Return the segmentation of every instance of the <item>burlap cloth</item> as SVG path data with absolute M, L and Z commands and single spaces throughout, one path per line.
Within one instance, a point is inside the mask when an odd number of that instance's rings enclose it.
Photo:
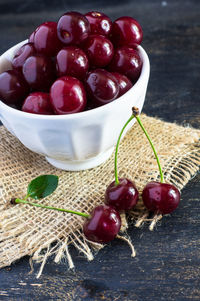
M 27 149 L 2 126 L 0 132 L 0 229 L 0 267 L 8 266 L 16 260 L 26 255 L 31 255 L 32 259 L 42 263 L 38 276 L 40 276 L 45 263 L 48 257 L 53 254 L 55 262 L 59 262 L 63 257 L 67 258 L 70 269 L 74 266 L 68 247 L 71 243 L 91 261 L 96 250 L 98 250 L 103 246 L 86 241 L 81 231 L 84 218 L 75 215 L 42 209 L 21 204 L 13 206 L 7 202 L 13 197 L 25 197 L 27 185 L 31 179 L 42 174 L 55 174 L 59 176 L 59 186 L 53 194 L 40 202 L 54 206 L 89 213 L 97 205 L 103 203 L 105 190 L 108 184 L 114 180 L 114 155 L 102 165 L 94 169 L 78 172 L 66 172 L 52 167 L 43 157 L 32 152 Z M 181 190 L 198 170 L 200 162 L 200 131 L 176 125 L 142 115 L 142 120 L 156 147 L 164 172 L 165 180 L 174 184 Z M 153 153 L 146 138 L 136 123 L 126 135 L 120 145 L 118 163 L 120 177 L 127 177 L 134 180 L 140 191 L 148 181 L 159 179 L 158 168 Z M 144 222 L 149 222 L 151 231 L 156 222 L 161 216 L 154 216 L 150 219 L 140 200 L 137 206 L 130 214 L 138 228 Z M 128 242 L 132 249 L 132 256 L 136 255 L 134 249 L 124 231 L 127 226 L 125 217 L 122 213 L 123 222 L 122 233 L 120 237 Z

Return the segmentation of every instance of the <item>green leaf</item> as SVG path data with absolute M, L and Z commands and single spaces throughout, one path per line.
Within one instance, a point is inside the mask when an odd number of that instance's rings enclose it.
M 40 199 L 45 197 L 53 193 L 57 187 L 58 185 L 58 176 L 52 175 L 42 175 L 32 180 L 29 184 L 27 190 L 27 196 L 32 198 L 35 199 Z

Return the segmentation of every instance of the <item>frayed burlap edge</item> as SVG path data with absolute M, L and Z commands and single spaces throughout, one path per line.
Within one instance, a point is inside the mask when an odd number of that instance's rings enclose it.
M 42 173 L 54 173 L 60 176 L 60 179 L 64 181 L 68 173 L 67 179 L 73 178 L 73 183 L 79 185 L 79 183 L 74 173 L 59 171 L 50 166 L 43 158 L 27 150 L 12 136 L 4 129 L 2 128 L 0 133 L 2 133 L 1 150 L 5 152 L 0 163 L 3 172 L 0 184 L 1 201 L 0 202 L 0 210 L 2 214 L 0 221 L 0 253 L 4 259 L 0 261 L 0 267 L 8 266 L 14 261 L 26 255 L 30 255 L 33 260 L 41 264 L 37 277 L 39 278 L 42 273 L 43 269 L 48 258 L 53 255 L 55 263 L 67 261 L 69 268 L 74 268 L 74 264 L 68 248 L 70 244 L 74 245 L 89 261 L 93 260 L 95 253 L 101 249 L 103 245 L 87 241 L 81 231 L 83 219 L 79 217 L 67 218 L 70 228 L 67 236 L 60 231 L 54 235 L 44 236 L 42 241 L 34 245 L 34 241 L 29 240 L 27 244 L 27 231 L 35 237 L 37 236 L 36 230 L 41 231 L 44 224 L 41 225 L 41 229 L 32 229 L 25 218 L 26 214 L 28 213 L 35 218 L 36 213 L 35 208 L 19 207 L 11 207 L 7 202 L 14 192 L 19 194 L 19 198 L 24 190 L 24 180 L 30 179 Z M 200 131 L 175 125 L 153 118 L 148 117 L 142 116 L 145 125 L 148 129 L 159 153 L 166 181 L 174 184 L 181 190 L 191 178 L 198 171 L 200 163 Z M 136 124 L 127 134 L 123 140 L 120 147 L 119 164 L 120 168 L 119 172 L 121 176 L 128 176 L 134 178 L 130 166 L 131 163 L 134 167 L 135 181 L 140 191 L 146 182 L 153 179 L 159 179 L 159 175 L 155 161 L 150 148 L 141 133 L 139 128 Z M 149 222 L 149 229 L 153 230 L 156 224 L 162 217 L 161 215 L 155 215 L 151 218 L 140 200 L 134 210 L 128 214 L 134 221 L 136 227 L 141 227 L 145 222 Z M 101 166 L 91 171 L 79 172 L 84 179 L 109 170 L 113 169 L 113 157 Z M 132 243 L 126 232 L 128 226 L 125 214 L 122 212 L 122 230 L 117 238 L 127 242 L 131 249 L 131 256 L 135 256 L 136 252 Z M 97 199 L 91 207 L 87 204 L 86 209 L 80 202 L 79 207 L 82 206 L 84 211 L 88 211 L 96 205 L 103 202 L 103 194 L 101 190 L 93 196 Z M 28 169 L 20 172 L 23 162 L 26 166 L 27 155 L 31 162 Z M 21 153 L 18 157 L 19 160 L 12 160 L 13 150 L 17 150 Z M 103 190 L 113 177 L 113 171 L 112 171 L 105 182 Z M 37 213 L 43 220 L 50 218 L 48 214 L 44 213 Z M 16 190 L 14 186 L 20 174 L 23 178 L 19 183 Z M 143 154 L 134 160 L 137 151 Z M 166 146 L 164 148 L 162 138 L 164 134 Z M 41 161 L 43 166 L 43 172 L 37 168 L 41 165 Z M 57 216 L 52 213 L 51 218 L 56 220 Z M 95 187 L 92 187 L 90 193 L 95 191 Z M 33 161 L 36 165 L 36 169 L 33 168 Z M 53 204 L 57 206 L 53 197 Z M 141 151 L 141 145 L 145 148 Z M 16 222 L 16 214 L 19 221 Z M 9 162 L 9 166 L 4 167 Z M 139 177 L 143 177 L 142 182 Z M 160 141 L 158 145 L 156 140 Z M 145 158 L 148 158 L 144 164 Z M 91 184 L 90 180 L 87 185 Z M 133 140 L 135 145 L 132 145 Z M 9 187 L 8 191 L 5 189 Z

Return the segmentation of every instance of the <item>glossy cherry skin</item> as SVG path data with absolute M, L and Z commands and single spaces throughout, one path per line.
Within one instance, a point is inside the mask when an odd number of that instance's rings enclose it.
M 139 195 L 138 191 L 134 183 L 131 181 L 125 178 L 120 178 L 119 180 L 119 184 L 116 185 L 114 180 L 107 188 L 105 194 L 105 203 L 112 206 L 116 208 L 116 210 L 129 210 L 133 208 L 134 208 L 138 201 Z
M 94 11 L 92 11 L 85 14 L 85 16 L 90 23 L 91 33 L 92 34 L 97 34 L 107 36 L 110 34 L 112 26 L 112 22 L 108 16 L 100 12 Z
M 82 46 L 89 59 L 90 67 L 95 68 L 105 67 L 105 66 L 109 64 L 114 54 L 114 49 L 112 43 L 105 37 L 101 35 L 90 35 L 84 42 Z
M 45 54 L 43 55 L 50 56 L 55 56 L 62 46 L 62 44 L 58 38 L 57 33 L 57 23 L 55 22 L 46 22 L 42 24 L 35 30 L 34 39 L 33 37 L 34 43 L 34 45 L 38 53 Z
M 140 75 L 142 67 L 142 61 L 139 55 L 137 50 L 134 49 L 129 47 L 124 46 L 119 48 L 115 50 L 114 56 L 111 62 L 108 67 L 108 71 L 109 70 L 113 72 L 117 72 L 126 75 L 131 81 L 136 82 Z
M 15 54 L 12 61 L 12 67 L 15 69 L 22 70 L 23 65 L 27 58 L 31 56 L 36 53 L 36 51 L 33 43 L 26 43 L 18 49 L 18 50 Z
M 111 37 L 112 35 L 112 40 L 115 46 L 132 46 L 136 44 L 138 45 L 141 44 L 143 37 L 143 32 L 141 27 L 139 23 L 134 19 L 130 17 L 121 17 L 116 20 L 113 23 Z
M 91 241 L 99 243 L 107 243 L 111 241 L 115 238 L 119 231 L 121 226 L 121 219 L 119 213 L 112 206 L 104 205 L 100 205 L 95 208 L 92 213 L 90 218 L 84 223 L 83 228 L 83 232 L 86 238 Z
M 66 45 L 75 44 L 73 45 L 79 44 L 88 37 L 88 36 L 90 32 L 90 26 L 89 22 L 86 17 L 78 12 L 68 12 L 61 16 L 61 17 L 58 22 L 57 27 L 57 31 L 58 37 L 62 43 Z
M 50 58 L 47 57 L 43 55 L 33 55 L 28 58 L 25 62 L 23 66 L 23 73 L 24 77 L 29 85 L 33 90 L 42 91 L 48 91 L 49 88 L 54 80 L 55 76 L 55 72 L 53 64 Z
M 17 106 L 21 104 L 22 100 L 27 96 L 29 92 L 29 88 L 23 77 L 15 70 L 10 70 L 0 74 L 0 100 L 1 100 L 6 104 L 14 106 L 15 105 Z
M 142 197 L 144 204 L 148 210 L 156 212 L 163 214 L 168 214 L 172 212 L 178 207 L 180 200 L 180 194 L 179 190 L 173 185 L 171 184 L 156 182 L 155 181 L 148 183 L 144 188 L 142 193 Z
M 77 79 L 73 77 L 68 76 L 64 76 L 56 80 L 51 87 L 50 92 L 50 97 L 51 103 L 55 113 L 58 114 L 66 114 L 77 113 L 83 111 L 86 105 L 86 95 L 83 84 Z
M 85 77 L 89 68 L 89 64 L 88 59 L 84 51 L 79 48 L 75 46 L 69 46 L 60 50 L 57 55 L 56 60 L 56 66 L 58 78 L 62 76 L 67 75 L 78 78 L 78 79 L 83 80 Z
M 35 114 L 50 115 L 54 114 L 53 113 L 53 110 L 50 102 L 50 98 L 48 93 L 40 92 L 34 92 L 30 94 L 29 95 L 25 100 L 22 106 L 22 111 Z
M 103 105 L 109 103 L 115 99 L 117 98 L 119 91 L 119 87 L 117 81 L 113 75 L 109 72 L 103 69 L 97 69 L 88 73 L 87 77 L 86 75 L 85 85 L 88 96 L 92 101 L 96 102 L 97 105 Z
M 111 72 L 111 73 L 116 79 L 118 83 L 119 87 L 119 92 L 118 97 L 119 97 L 126 93 L 133 85 L 131 81 L 124 75 L 116 72 Z

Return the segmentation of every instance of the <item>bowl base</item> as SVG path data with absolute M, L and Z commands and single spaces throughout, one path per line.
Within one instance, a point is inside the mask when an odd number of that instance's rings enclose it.
M 93 158 L 87 160 L 81 161 L 73 161 L 57 160 L 52 158 L 46 157 L 46 159 L 50 164 L 59 169 L 61 169 L 69 171 L 79 171 L 93 168 L 98 166 L 108 160 L 110 156 L 111 156 L 114 149 L 114 147 L 112 147 L 112 148 L 101 154 Z

